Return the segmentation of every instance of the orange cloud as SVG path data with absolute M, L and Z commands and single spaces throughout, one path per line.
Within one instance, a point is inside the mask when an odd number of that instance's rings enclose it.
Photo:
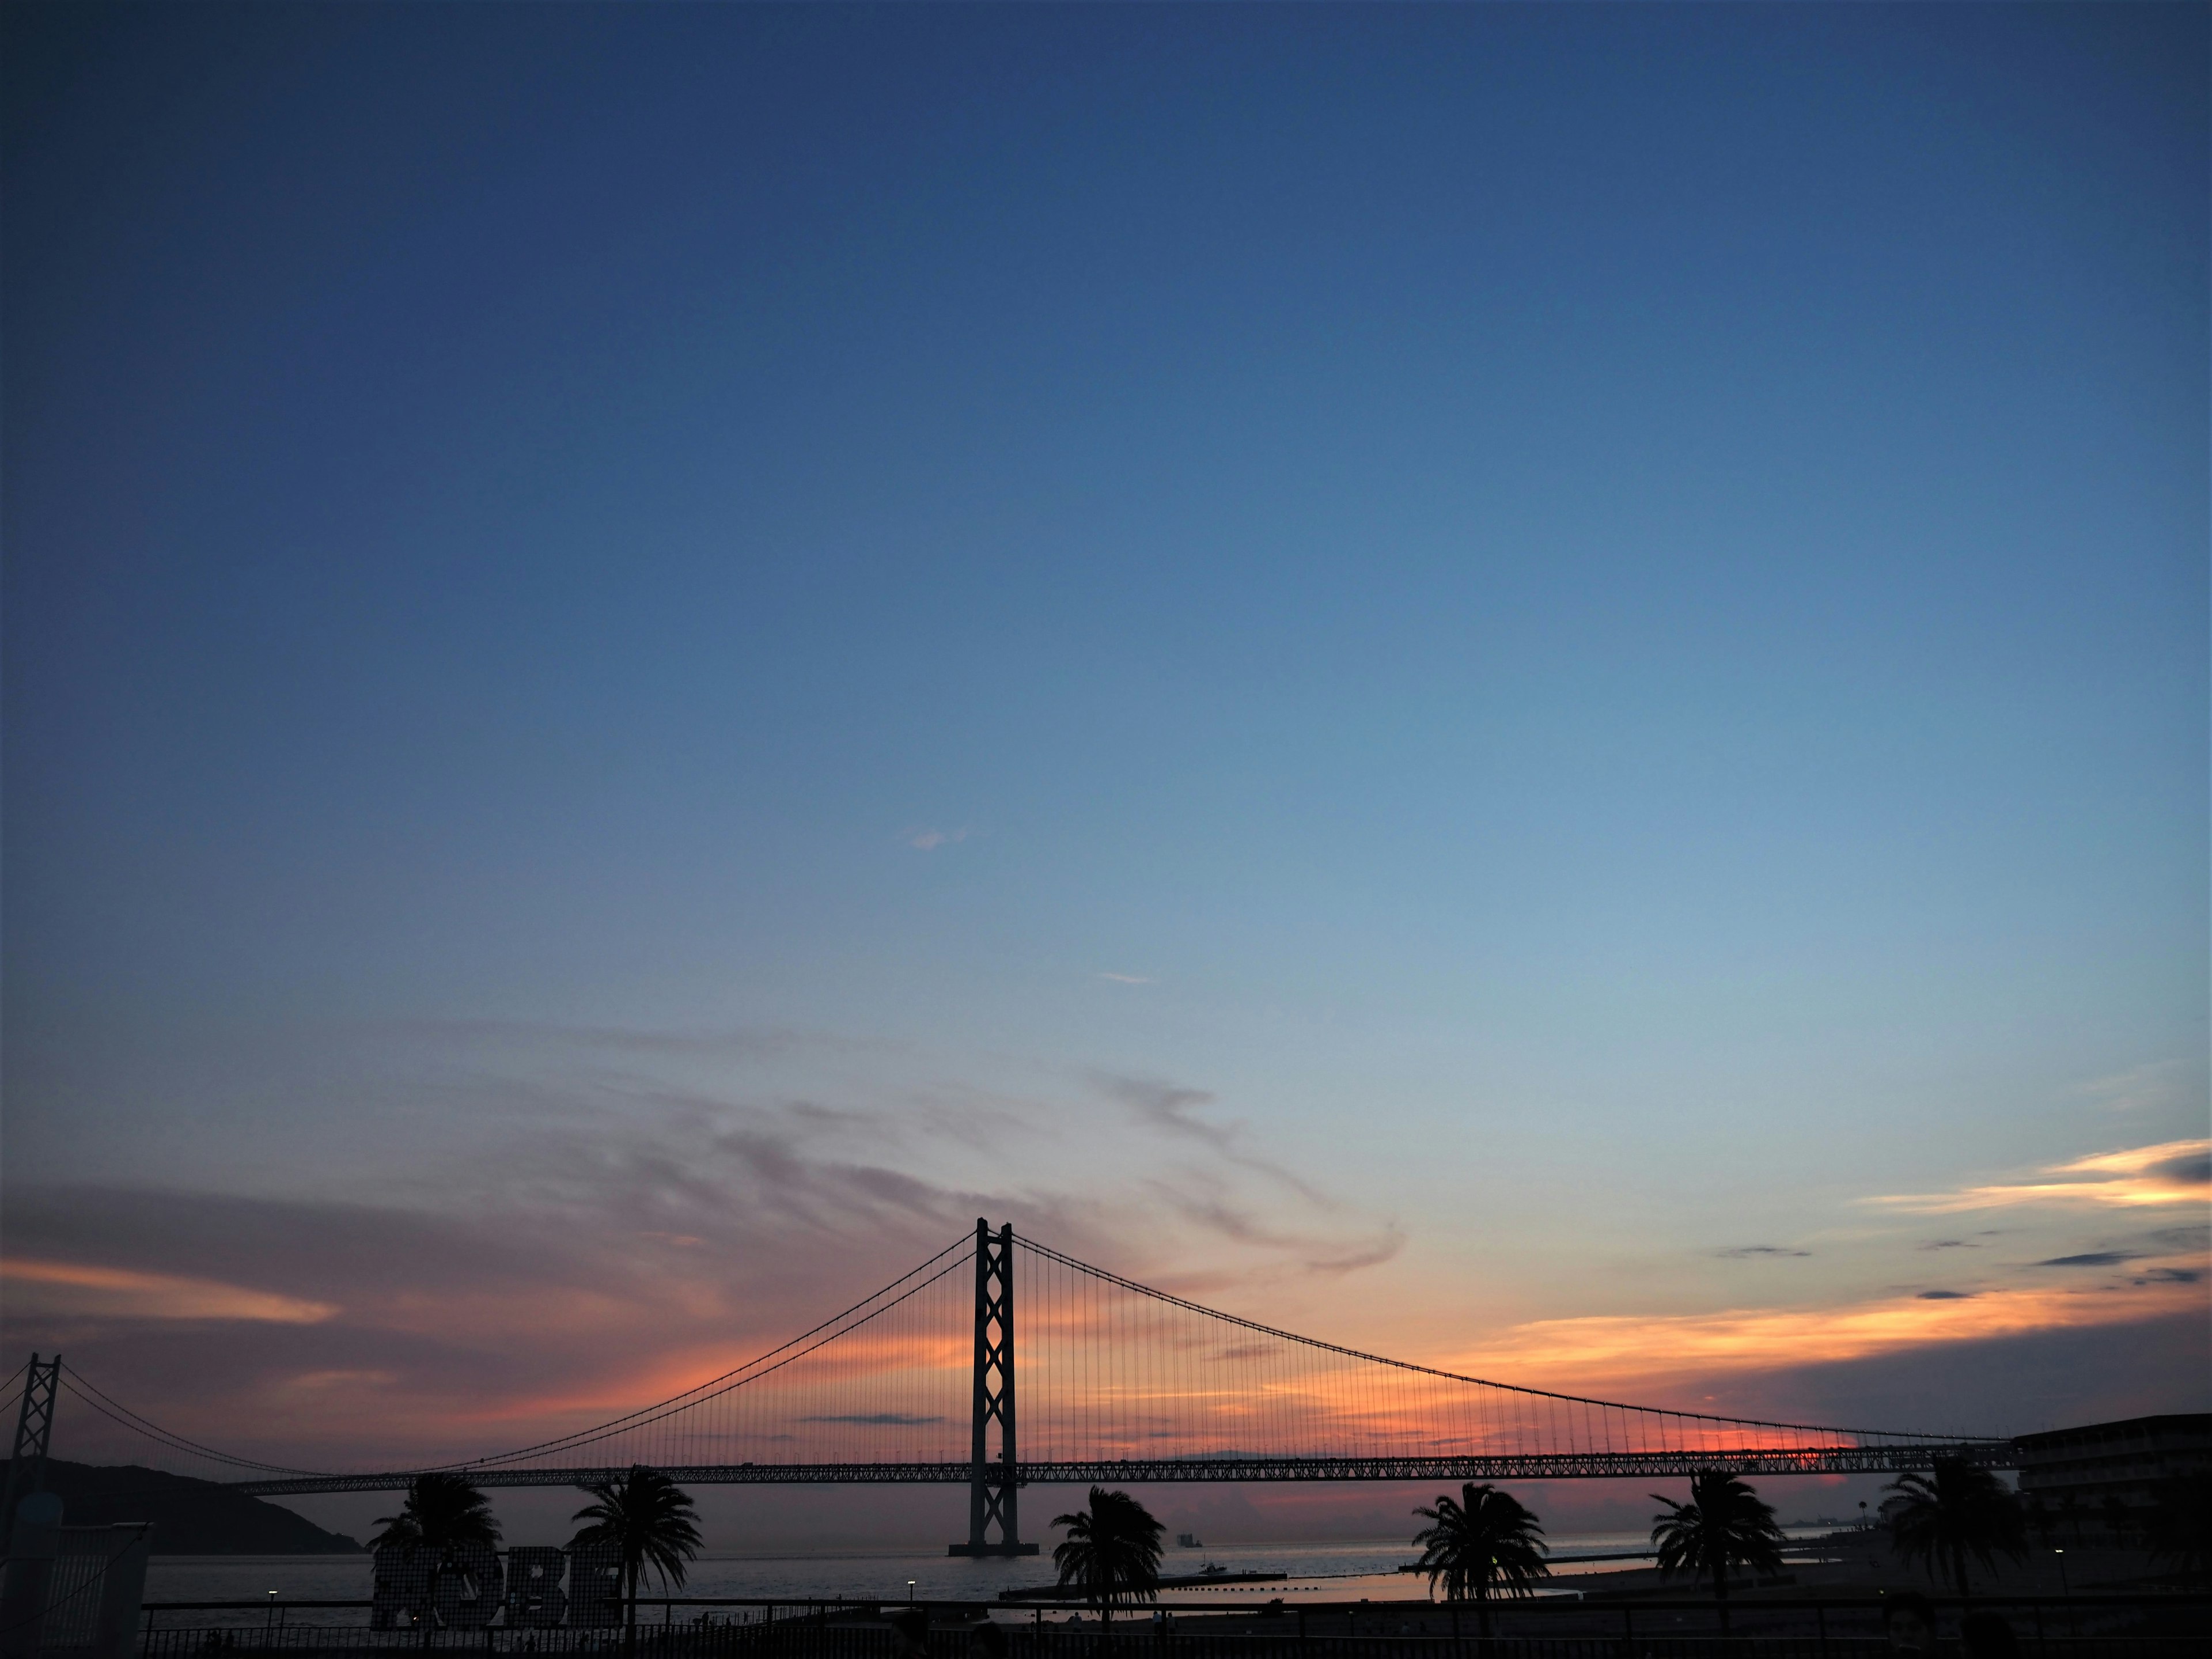
M 131 1319 L 240 1321 L 298 1324 L 320 1322 L 340 1310 L 335 1306 L 216 1281 L 27 1258 L 0 1260 L 0 1279 L 7 1280 L 12 1311 Z
M 1553 1381 L 1583 1392 L 1594 1382 L 1829 1363 L 1936 1344 L 1993 1338 L 2050 1329 L 2130 1323 L 2178 1310 L 2202 1309 L 2202 1289 L 2179 1282 L 2149 1285 L 2123 1296 L 2103 1290 L 2048 1288 L 1994 1291 L 1942 1301 L 1906 1295 L 1826 1309 L 1736 1309 L 1705 1314 L 1660 1316 L 1595 1316 L 1541 1321 L 1518 1327 L 1455 1369 L 1525 1382 Z
M 1936 1213 L 2051 1202 L 2127 1207 L 2189 1203 L 2203 1205 L 2212 1200 L 2212 1187 L 2207 1183 L 2206 1159 L 2212 1155 L 2212 1139 L 2187 1139 L 2094 1155 L 2045 1168 L 2027 1182 L 1965 1188 L 1948 1194 L 1882 1195 L 1858 1200 L 1918 1213 Z
M 288 1386 L 294 1389 L 315 1391 L 335 1389 L 387 1387 L 398 1380 L 398 1373 L 386 1370 L 340 1369 L 304 1372 L 289 1378 Z

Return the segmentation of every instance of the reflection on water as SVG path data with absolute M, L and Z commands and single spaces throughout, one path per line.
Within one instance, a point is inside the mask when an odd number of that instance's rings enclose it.
M 704 1557 L 694 1563 L 683 1595 L 695 1596 L 905 1601 L 910 1594 L 921 1600 L 992 1600 L 1002 1589 L 1048 1583 L 1053 1579 L 1048 1548 L 1040 1558 L 1010 1561 L 955 1559 L 939 1553 Z M 1195 1575 L 1209 1562 L 1231 1571 L 1286 1573 L 1283 1582 L 1178 1588 L 1170 1599 L 1200 1605 L 1260 1601 L 1279 1595 L 1291 1604 L 1426 1596 L 1426 1579 L 1395 1571 L 1418 1553 L 1408 1542 L 1369 1541 L 1230 1544 L 1164 1552 L 1163 1576 Z M 365 1621 L 362 1610 L 301 1608 L 285 1605 L 311 1600 L 366 1600 L 371 1589 L 368 1556 L 153 1558 L 145 1593 L 149 1601 L 251 1601 L 283 1607 L 285 1620 L 351 1625 Z M 1646 1534 L 1622 1532 L 1559 1534 L 1550 1539 L 1554 1556 L 1607 1554 L 1648 1548 Z M 229 1614 L 166 1613 L 164 1623 L 258 1623 L 275 1614 L 259 1611 Z M 1555 1565 L 1555 1577 L 1634 1567 L 1634 1560 Z

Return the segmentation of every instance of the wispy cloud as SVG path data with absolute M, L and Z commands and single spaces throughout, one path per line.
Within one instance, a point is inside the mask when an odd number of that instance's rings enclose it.
M 1217 1123 L 1195 1115 L 1195 1109 L 1215 1103 L 1217 1097 L 1209 1091 L 1153 1079 L 1101 1072 L 1092 1074 L 1095 1084 L 1106 1094 L 1127 1106 L 1146 1125 L 1171 1134 L 1205 1144 L 1228 1162 L 1267 1176 L 1313 1204 L 1334 1210 L 1337 1206 L 1326 1194 L 1282 1164 L 1248 1150 L 1243 1122 Z
M 942 830 L 932 827 L 916 826 L 903 831 L 901 838 L 909 847 L 926 852 L 932 851 L 942 846 L 958 843 L 968 838 L 972 832 L 966 827 Z
M 342 1189 L 301 1200 L 139 1188 L 27 1188 L 9 1193 L 5 1334 L 17 1348 L 64 1346 L 105 1386 L 195 1437 L 303 1468 L 443 1461 L 558 1432 L 670 1395 L 746 1361 L 963 1237 L 983 1214 L 1090 1260 L 1190 1277 L 1237 1250 L 1233 1279 L 1342 1274 L 1396 1253 L 1402 1237 L 1367 1226 L 1299 1225 L 1297 1212 L 1339 1206 L 1237 1200 L 1242 1166 L 1255 1164 L 1240 1127 L 1206 1121 L 1206 1092 L 1158 1084 L 1122 1091 L 1184 1142 L 1126 1178 L 1085 1168 L 1079 1186 L 968 1155 L 956 1132 L 963 1115 L 996 1123 L 1018 1103 L 948 1084 L 917 1104 L 912 1080 L 863 1109 L 830 1092 L 763 1101 L 696 1066 L 688 1042 L 671 1051 L 528 1032 L 520 1060 L 502 1040 L 496 1068 L 465 1076 L 487 1115 L 515 1128 L 497 1162 L 451 1160 L 349 1196 Z M 1201 1215 L 1152 1185 L 1163 1164 L 1187 1191 L 1211 1191 L 1223 1207 Z M 1101 1109 L 1092 1079 L 1078 1124 L 1094 1133 Z M 563 1049 L 605 1048 L 597 1065 L 576 1065 Z M 815 1408 L 867 1413 L 873 1403 Z
M 1966 1292 L 1918 1292 L 1821 1309 L 1736 1309 L 1703 1314 L 1653 1316 L 1600 1316 L 1543 1321 L 1516 1327 L 1454 1368 L 1521 1381 L 1561 1380 L 1587 1388 L 1626 1378 L 1646 1379 L 1837 1362 L 1929 1346 L 2057 1329 L 2127 1324 L 2197 1307 L 2197 1291 L 2163 1281 L 2112 1294 L 2108 1287 L 2054 1286 Z
M 920 1426 L 940 1423 L 948 1420 L 941 1415 L 917 1415 L 896 1413 L 813 1415 L 798 1418 L 798 1421 L 806 1423 L 835 1424 L 866 1426 Z
M 1146 985 L 1153 982 L 1150 976 L 1102 971 L 1096 975 L 1098 979 L 1121 984 L 1132 985 Z
M 1765 1257 L 1807 1258 L 1813 1254 L 1807 1250 L 1766 1245 L 1729 1247 L 1713 1253 L 1721 1259 L 1747 1259 Z
M 0 1280 L 8 1283 L 10 1313 L 19 1316 L 33 1312 L 115 1320 L 248 1322 L 309 1325 L 329 1319 L 340 1311 L 336 1305 L 214 1280 L 82 1263 L 19 1257 L 0 1260 Z
M 1291 1231 L 1270 1225 L 1212 1195 L 1180 1192 L 1164 1182 L 1154 1185 L 1184 1219 L 1231 1240 L 1295 1255 L 1307 1271 L 1327 1274 L 1347 1273 L 1386 1262 L 1401 1252 L 1407 1240 L 1395 1225 L 1387 1225 L 1370 1237 L 1345 1240 Z
M 2185 1139 L 2100 1153 L 2042 1168 L 2020 1181 L 1967 1187 L 1949 1193 L 1879 1195 L 1860 1201 L 1908 1212 L 1932 1214 L 2040 1204 L 2082 1205 L 2126 1207 L 2205 1202 L 2212 1187 L 2212 1139 Z
M 2175 1060 L 2141 1065 L 2082 1085 L 2081 1093 L 2103 1110 L 2114 1113 L 2163 1109 L 2192 1100 L 2201 1103 L 2205 1093 L 2202 1060 Z

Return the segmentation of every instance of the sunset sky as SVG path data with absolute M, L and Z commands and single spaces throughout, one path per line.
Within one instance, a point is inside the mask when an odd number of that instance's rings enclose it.
M 4 52 L 4 1191 L 0 1364 L 53 1348 L 149 1417 L 274 1462 L 375 1466 L 501 1449 L 680 1389 L 854 1301 L 989 1217 L 1091 1261 L 1267 1322 L 1455 1370 L 1661 1405 L 1903 1429 L 2005 1432 L 2212 1404 L 2208 1330 L 2208 33 L 2202 8 L 58 8 L 10 6 Z M 1228 1527 L 1343 1530 L 1401 1493 L 1209 1495 Z M 135 1453 L 65 1414 L 59 1455 Z M 963 1498 L 897 1511 L 936 1540 Z M 787 1500 L 834 1533 L 834 1494 Z

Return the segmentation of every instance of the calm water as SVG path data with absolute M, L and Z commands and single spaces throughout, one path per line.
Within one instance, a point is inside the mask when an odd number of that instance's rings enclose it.
M 970 1561 L 949 1557 L 935 1553 L 702 1557 L 693 1564 L 684 1595 L 705 1597 L 907 1599 L 909 1583 L 921 1599 L 989 1600 L 1006 1589 L 1050 1583 L 1049 1553 L 1033 1559 Z M 1170 1599 L 1197 1604 L 1250 1601 L 1280 1595 L 1291 1602 L 1417 1598 L 1426 1595 L 1426 1580 L 1393 1571 L 1417 1553 L 1404 1541 L 1230 1544 L 1164 1553 L 1163 1571 L 1170 1576 L 1195 1573 L 1208 1561 L 1235 1571 L 1279 1571 L 1291 1575 L 1285 1583 L 1174 1590 Z M 149 1564 L 146 1595 L 149 1601 L 276 1601 L 366 1599 L 370 1592 L 369 1557 L 155 1557 Z M 1554 1555 L 1597 1554 L 1646 1548 L 1647 1534 L 1627 1532 L 1556 1535 L 1551 1540 Z M 362 1610 L 301 1610 L 286 1612 L 286 1620 L 347 1625 L 364 1622 Z M 162 1614 L 165 1623 L 261 1622 L 267 1613 L 179 1613 Z M 1555 1565 L 1557 1577 L 1634 1565 L 1635 1562 Z

